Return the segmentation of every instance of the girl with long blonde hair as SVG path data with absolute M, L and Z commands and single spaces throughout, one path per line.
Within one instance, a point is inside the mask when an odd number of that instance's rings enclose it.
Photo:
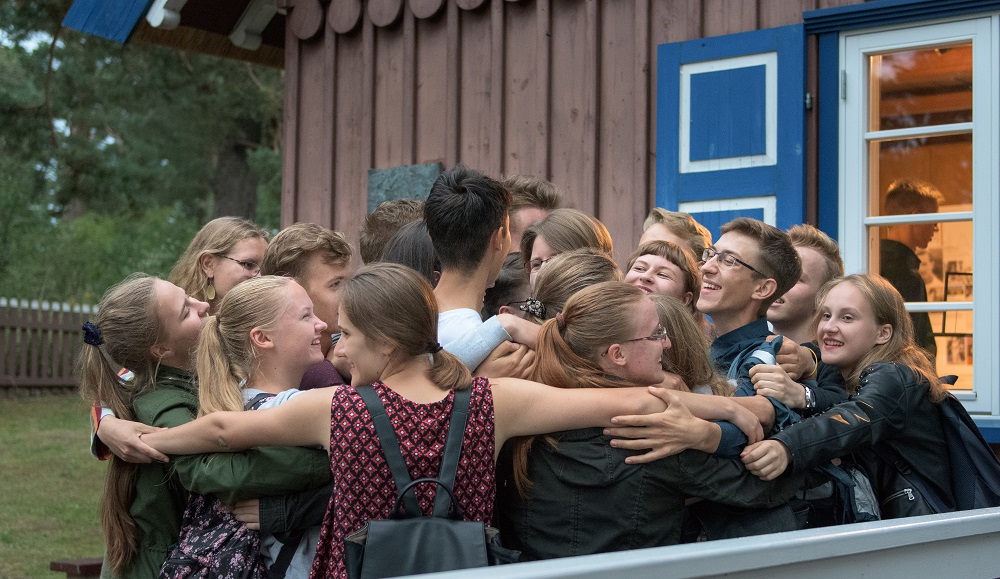
M 501 463 L 500 476 L 509 477 L 500 488 L 500 528 L 512 538 L 512 546 L 522 551 L 527 559 L 552 558 L 679 543 L 684 500 L 695 495 L 730 504 L 760 507 L 785 504 L 798 484 L 787 479 L 778 485 L 762 485 L 745 471 L 737 459 L 711 456 L 721 440 L 721 428 L 706 419 L 723 419 L 745 414 L 755 427 L 750 431 L 760 437 L 760 423 L 731 399 L 688 394 L 658 390 L 669 404 L 675 437 L 665 459 L 646 464 L 635 464 L 626 446 L 636 441 L 612 441 L 601 428 L 576 429 L 542 437 L 522 437 L 512 442 L 510 464 Z M 640 289 L 620 281 L 598 283 L 574 294 L 557 316 L 544 322 L 539 333 L 534 379 L 579 394 L 581 388 L 599 388 L 614 392 L 629 387 L 658 385 L 664 378 L 660 355 L 671 345 L 667 329 L 660 325 L 655 305 Z
M 107 291 L 93 321 L 84 326 L 84 344 L 79 355 L 81 395 L 88 401 L 106 404 L 120 417 L 157 427 L 171 427 L 193 420 L 198 408 L 193 351 L 207 319 L 208 304 L 195 299 L 173 283 L 137 273 Z M 168 463 L 132 464 L 112 456 L 102 497 L 101 523 L 106 545 L 105 577 L 156 577 L 180 530 L 180 522 L 189 491 L 212 494 L 229 503 L 266 494 L 298 491 L 306 479 L 320 486 L 329 475 L 323 455 L 304 449 L 261 449 L 238 454 L 229 454 L 207 460 L 197 456 L 181 457 Z M 128 381 L 118 377 L 122 368 L 128 368 L 135 376 Z

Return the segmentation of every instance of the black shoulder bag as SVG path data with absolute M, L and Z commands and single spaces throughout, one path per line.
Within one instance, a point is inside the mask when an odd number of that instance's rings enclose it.
M 385 458 L 399 491 L 390 519 L 369 521 L 363 528 L 345 537 L 345 563 L 350 579 L 369 579 L 462 569 L 515 562 L 521 553 L 501 547 L 498 531 L 482 522 L 465 521 L 452 492 L 457 470 L 468 413 L 471 394 L 469 389 L 455 391 L 451 420 L 438 478 L 411 479 L 405 465 L 394 429 L 374 388 L 367 386 L 356 389 L 366 404 L 375 426 Z M 434 484 L 438 486 L 432 517 L 422 516 L 416 498 L 415 485 Z

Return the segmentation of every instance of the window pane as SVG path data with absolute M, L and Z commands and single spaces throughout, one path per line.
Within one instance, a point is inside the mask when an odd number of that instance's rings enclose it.
M 972 133 L 960 134 L 873 142 L 870 146 L 872 202 L 869 215 L 898 215 L 910 213 L 930 213 L 972 210 Z M 893 182 L 898 180 L 914 180 L 927 184 L 940 194 L 939 208 L 935 210 L 920 209 L 921 204 L 898 203 L 887 205 L 887 192 Z
M 972 42 L 889 53 L 870 57 L 872 101 L 870 129 L 875 131 L 956 123 L 972 121 Z
M 907 302 L 958 302 L 971 303 L 974 297 L 972 263 L 972 221 L 914 224 L 872 228 L 871 271 L 877 271 L 893 285 Z M 947 353 L 944 349 L 950 338 L 972 336 L 972 311 L 953 312 L 911 312 L 915 341 L 939 362 L 944 361 Z
M 973 390 L 973 346 L 972 323 L 973 315 L 971 311 L 962 312 L 947 312 L 945 324 L 950 329 L 961 329 L 963 332 L 953 332 L 937 337 L 938 351 L 936 358 L 936 369 L 939 375 L 955 375 L 960 377 L 951 390 Z

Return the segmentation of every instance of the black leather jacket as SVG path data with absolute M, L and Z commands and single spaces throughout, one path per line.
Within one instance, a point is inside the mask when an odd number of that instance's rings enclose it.
M 840 457 L 862 468 L 869 478 L 880 501 L 883 519 L 929 514 L 933 512 L 919 492 L 907 479 L 908 475 L 918 474 L 936 489 L 949 505 L 954 504 L 947 458 L 942 456 L 946 450 L 938 411 L 928 397 L 929 383 L 907 366 L 895 363 L 882 362 L 871 365 L 861 374 L 858 392 L 847 401 L 836 405 L 824 412 L 787 428 L 772 437 L 786 444 L 792 455 L 791 469 L 795 472 L 802 472 Z M 901 459 L 898 465 L 883 461 L 886 447 L 894 449 Z
M 723 458 L 692 450 L 646 464 L 630 465 L 623 460 L 636 452 L 613 448 L 599 427 L 552 434 L 558 443 L 555 448 L 541 438 L 536 440 L 529 457 L 529 475 L 534 485 L 533 490 L 522 499 L 511 481 L 505 481 L 504 468 L 498 464 L 498 521 L 504 544 L 522 551 L 524 560 L 543 559 L 675 544 L 680 542 L 686 497 L 701 497 L 722 504 L 766 508 L 784 505 L 803 484 L 800 476 L 788 473 L 771 482 L 765 482 L 748 472 L 738 459 Z M 789 528 L 769 528 L 767 532 L 785 531 Z M 747 522 L 753 522 L 753 516 L 744 513 Z

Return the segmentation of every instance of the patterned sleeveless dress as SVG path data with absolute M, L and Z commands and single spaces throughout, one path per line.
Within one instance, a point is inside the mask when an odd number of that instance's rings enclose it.
M 352 387 L 340 387 L 332 399 L 330 458 L 334 486 L 311 572 L 311 577 L 346 579 L 343 555 L 343 537 L 361 528 L 368 520 L 389 518 L 398 490 L 383 456 L 374 425 L 363 400 Z M 466 519 L 491 523 L 494 508 L 495 488 L 494 449 L 495 443 L 493 402 L 489 382 L 484 378 L 474 378 L 472 385 L 468 422 L 465 430 L 454 490 L 455 497 Z M 437 477 L 449 425 L 454 393 L 435 403 L 419 404 L 406 399 L 380 382 L 375 382 L 374 387 L 386 409 L 400 443 L 400 448 L 411 478 Z M 420 485 L 417 490 L 418 503 L 424 515 L 430 515 L 437 489 L 434 485 Z

